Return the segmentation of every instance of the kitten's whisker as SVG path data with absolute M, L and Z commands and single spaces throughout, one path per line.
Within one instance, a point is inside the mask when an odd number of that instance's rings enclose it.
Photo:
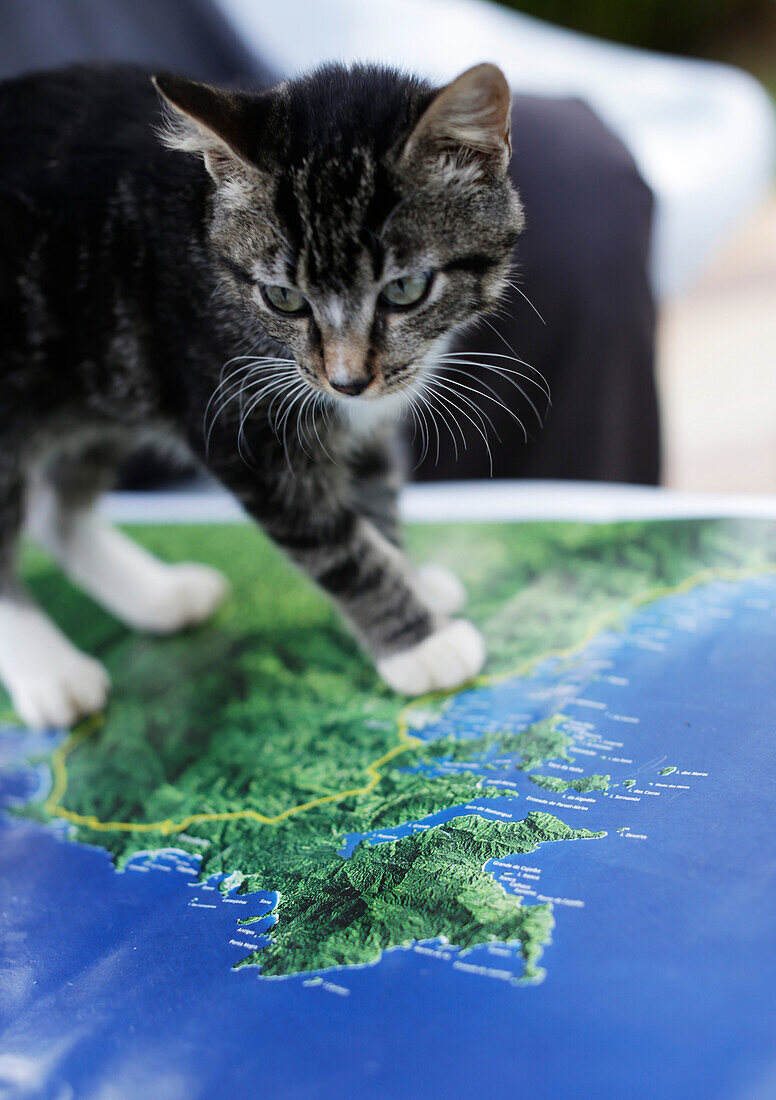
M 461 392 L 460 389 L 466 389 L 482 397 L 488 396 L 471 387 L 465 386 L 455 379 L 444 378 L 444 381 L 438 379 L 438 384 L 441 384 L 447 390 L 453 393 L 457 396 L 475 411 L 480 418 L 484 429 L 485 427 L 485 422 L 494 433 L 499 443 L 503 442 L 493 422 L 486 412 L 482 409 L 473 401 Z
M 297 434 L 299 438 L 300 444 L 306 456 L 314 461 L 314 455 L 309 451 L 305 445 L 306 442 L 310 443 L 309 434 L 310 413 L 314 406 L 314 400 L 315 396 L 314 391 L 308 387 L 308 392 L 303 398 L 299 406 L 297 413 Z M 302 419 L 304 414 L 304 422 Z
M 287 426 L 290 415 L 298 398 L 304 394 L 306 385 L 302 380 L 298 384 L 289 390 L 278 411 L 278 429 L 282 426 L 283 430 L 284 451 Z
M 436 462 L 438 464 L 439 459 L 441 452 L 441 437 L 439 431 L 439 418 L 451 437 L 454 449 L 454 456 L 457 463 L 458 457 L 458 441 L 448 421 L 449 411 L 443 406 L 437 404 L 436 400 L 439 396 L 427 390 L 425 394 L 426 405 L 430 412 L 437 432 L 438 442 Z
M 520 358 L 511 345 L 502 334 L 486 317 L 480 318 L 499 338 L 506 347 L 516 361 L 522 365 L 536 372 L 543 380 L 549 391 L 549 387 L 543 375 L 537 369 Z
M 509 286 L 519 294 L 526 302 L 534 312 L 541 322 L 542 324 L 546 326 L 546 322 L 537 308 L 521 288 L 511 281 L 507 280 Z
M 234 363 L 252 359 L 259 361 L 274 361 L 278 357 L 273 357 L 253 356 L 253 351 L 260 342 L 263 337 L 258 337 L 250 346 L 247 353 L 242 355 L 236 355 L 227 360 L 222 366 L 219 375 L 220 382 L 224 380 L 224 375 L 228 367 Z
M 218 386 L 211 397 L 206 408 L 203 420 L 203 429 L 205 433 L 205 445 L 206 455 L 209 455 L 210 440 L 217 421 L 222 413 L 239 391 L 240 387 L 244 385 L 246 380 L 245 374 L 250 368 L 239 368 L 228 376 L 230 377 Z M 241 375 L 237 382 L 230 382 L 237 373 Z M 217 400 L 221 401 L 217 409 L 213 409 L 214 404 Z M 208 428 L 208 417 L 211 412 L 213 408 L 212 418 Z M 231 396 L 225 396 L 231 392 Z
M 494 388 L 482 379 L 475 380 L 487 389 L 493 396 L 490 397 L 486 394 L 471 387 L 463 387 L 470 389 L 489 400 L 492 400 L 501 407 L 518 422 L 525 436 L 526 430 L 522 421 L 503 400 Z M 512 385 L 525 399 L 533 410 L 540 427 L 544 426 L 542 418 L 535 403 L 521 386 L 511 378 L 505 377 L 505 381 Z M 453 366 L 445 365 L 446 372 L 464 375 L 471 380 L 472 376 L 469 371 Z M 464 385 L 456 379 L 447 379 L 459 386 Z
M 529 441 L 529 436 L 524 422 L 508 404 L 504 402 L 500 395 L 483 381 L 482 383 L 491 393 L 485 393 L 478 391 L 481 397 L 492 402 L 503 410 L 519 427 L 523 436 L 525 444 Z M 535 407 L 529 398 L 524 394 L 529 402 L 537 417 L 540 427 L 544 426 Z M 462 384 L 454 379 L 456 385 Z M 521 389 L 520 393 L 525 393 Z
M 300 379 L 294 384 L 292 384 L 287 387 L 280 401 L 274 421 L 273 430 L 279 439 L 278 432 L 281 426 L 285 424 L 286 419 L 293 405 L 296 396 L 303 390 L 305 383 Z
M 216 390 L 209 401 L 206 411 L 206 416 L 214 402 L 219 396 L 225 398 L 228 393 L 236 390 L 239 386 L 244 385 L 249 378 L 255 375 L 264 378 L 272 377 L 273 373 L 279 373 L 270 371 L 268 372 L 255 367 L 251 364 L 246 364 L 232 372 Z M 243 375 L 235 383 L 233 379 L 239 375 Z M 287 366 L 278 370 L 287 371 Z
M 271 365 L 286 362 L 275 357 L 258 357 L 250 355 L 236 356 L 226 362 L 222 367 L 220 372 L 219 381 L 209 402 L 206 411 L 206 417 L 211 405 L 215 400 L 219 392 L 223 390 L 226 385 L 242 371 L 251 370 L 255 364 L 264 363 Z M 248 362 L 237 367 L 225 377 L 226 368 L 233 363 L 244 360 Z
M 444 397 L 438 393 L 439 398 L 449 403 L 469 421 L 481 437 L 485 445 L 487 451 L 489 462 L 489 476 L 493 477 L 493 461 L 492 454 L 484 423 L 481 418 L 479 426 L 475 421 L 468 413 L 465 408 L 462 408 L 458 405 L 449 397 Z M 470 401 L 463 394 L 455 394 L 469 405 L 477 414 L 481 416 L 481 411 Z
M 230 385 L 221 394 L 222 399 L 220 405 L 214 412 L 209 428 L 207 426 L 207 418 L 214 399 L 218 393 L 218 389 L 211 398 L 205 413 L 206 447 L 206 455 L 209 451 L 210 441 L 216 422 L 228 406 L 236 397 L 240 398 L 241 407 L 246 388 L 249 392 L 254 385 L 272 378 L 289 374 L 288 368 L 284 367 L 274 371 L 260 373 L 250 367 L 243 367 L 232 373 L 226 381 L 233 378 L 238 372 L 242 372 L 243 377 Z M 246 387 L 247 380 L 253 375 L 257 375 L 250 384 Z M 231 396 L 226 396 L 228 392 Z
M 428 399 L 428 383 L 427 379 L 422 379 L 418 388 L 418 407 L 421 411 L 425 404 L 424 417 L 426 409 L 428 411 L 431 423 L 433 425 L 436 441 L 434 466 L 437 467 L 439 462 L 441 447 L 441 440 L 438 423 L 432 407 Z
M 243 366 L 238 366 L 225 378 L 226 369 L 234 360 L 228 360 L 222 367 L 219 376 L 219 380 L 208 403 L 205 413 L 206 417 L 210 407 L 217 397 L 218 394 L 229 381 L 247 368 Z
M 283 427 L 282 436 L 282 444 L 288 467 L 290 472 L 295 476 L 287 441 L 287 433 L 290 414 L 295 404 L 299 398 L 304 396 L 305 390 L 309 388 L 306 382 L 301 379 L 299 384 L 291 393 L 287 408 L 283 416 L 282 423 Z
M 337 465 L 336 461 L 330 453 L 319 431 L 319 426 L 326 426 L 326 396 L 321 391 L 312 391 L 313 396 L 311 406 L 311 413 L 310 420 L 316 441 L 321 450 L 328 460 Z
M 418 409 L 416 406 L 413 394 L 409 391 L 404 391 L 403 396 L 409 409 L 413 419 L 413 443 L 418 434 L 420 434 L 422 448 L 420 457 L 413 467 L 413 471 L 421 465 L 425 459 L 428 451 L 428 440 L 423 428 Z
M 417 465 L 421 465 L 427 457 L 430 445 L 430 433 L 425 413 L 419 401 L 412 395 L 410 405 L 419 427 L 421 438 L 421 454 Z
M 454 404 L 451 400 L 434 388 L 429 395 L 429 401 L 432 397 L 442 404 L 442 408 L 447 410 L 453 423 L 458 430 L 464 452 L 467 450 L 466 436 L 454 412 L 461 412 L 460 408 Z M 458 451 L 456 445 L 455 452 L 456 462 L 458 459 Z M 442 423 L 446 423 L 445 418 Z
M 296 438 L 303 453 L 307 458 L 313 458 L 306 446 L 305 429 L 302 423 L 302 415 L 308 403 L 309 391 L 307 394 L 303 394 L 297 406 L 297 410 L 295 430 Z
M 547 402 L 548 408 L 551 407 L 551 402 L 545 389 L 537 384 L 534 379 L 524 375 L 520 372 L 479 362 L 471 362 L 464 360 L 449 360 L 439 365 L 445 373 L 452 372 L 466 374 L 471 381 L 476 381 L 485 385 L 484 380 L 476 376 L 476 371 L 480 369 L 487 370 L 501 377 L 518 391 L 531 406 L 540 423 L 542 423 L 542 418 L 534 401 L 522 386 L 514 379 L 519 378 L 536 385 Z
M 243 448 L 245 444 L 245 427 L 253 412 L 267 394 L 276 389 L 281 394 L 287 387 L 289 380 L 285 378 L 278 378 L 264 386 L 258 393 L 251 396 L 247 408 L 242 405 L 242 390 L 241 394 L 241 400 L 240 419 L 237 437 L 238 452 L 247 465 L 251 465 L 245 460 Z M 277 392 L 272 400 L 274 401 L 278 395 Z
M 411 401 L 408 396 L 403 396 L 403 400 L 412 418 L 412 432 L 411 445 L 414 448 L 415 441 L 418 437 L 420 430 L 417 415 Z
M 468 414 L 455 402 L 449 397 L 435 390 L 435 397 L 445 405 L 451 412 L 451 418 L 461 434 L 462 440 L 462 446 L 465 453 L 468 449 L 468 445 L 465 434 L 455 413 L 465 416 L 472 424 L 476 428 L 477 426 Z
M 262 335 L 260 334 L 253 339 L 248 348 L 248 352 L 252 352 L 262 340 Z M 239 343 L 237 346 L 240 347 L 245 346 L 251 338 L 251 334 L 245 336 Z M 222 367 L 221 371 L 222 375 L 225 369 L 232 361 L 230 358 Z
M 279 373 L 268 381 L 265 377 L 255 379 L 251 384 L 239 392 L 241 406 L 240 417 L 241 422 L 245 421 L 269 394 L 275 391 L 281 392 L 293 379 L 293 372 L 277 372 Z M 247 399 L 247 406 L 242 403 Z M 236 395 L 228 400 L 233 400 Z M 257 385 L 261 388 L 256 389 Z
M 263 411 L 268 423 L 271 423 L 272 419 L 273 409 L 278 397 L 285 393 L 291 381 L 284 380 L 284 384 L 280 385 L 273 394 L 266 409 Z
M 511 354 L 500 353 L 489 351 L 472 350 L 445 352 L 440 353 L 436 358 L 443 358 L 447 356 L 475 356 L 487 358 L 497 358 L 509 360 L 516 362 L 527 368 L 532 370 L 537 374 L 541 376 L 541 372 L 531 364 L 521 358 L 505 340 L 501 333 L 496 330 L 496 334 L 505 343 Z M 487 318 L 479 318 L 483 321 Z
M 511 415 L 519 420 L 515 415 L 513 410 L 504 401 L 499 393 L 488 383 L 484 380 L 478 378 L 476 381 L 486 389 L 492 395 L 492 399 L 486 394 L 482 392 L 482 397 L 488 397 L 489 400 L 494 400 L 500 405 Z M 539 414 L 537 408 L 525 392 L 521 386 L 512 379 L 506 377 L 504 380 L 515 388 L 528 402 L 531 406 L 536 416 L 540 427 L 544 427 L 543 420 Z M 456 373 L 462 373 L 471 379 L 471 375 L 468 371 L 457 368 L 448 368 L 448 371 L 452 371 Z M 519 421 L 522 427 L 522 421 Z
M 282 381 L 278 381 L 271 386 L 266 388 L 261 394 L 252 398 L 248 407 L 244 406 L 241 399 L 240 408 L 239 423 L 237 433 L 237 442 L 238 452 L 246 463 L 250 465 L 245 458 L 244 448 L 247 446 L 250 451 L 245 434 L 245 428 L 251 418 L 256 407 L 267 393 L 279 388 L 283 385 Z
M 237 375 L 246 369 L 246 367 L 238 367 L 225 378 L 223 372 L 223 368 L 218 382 L 210 398 L 205 410 L 204 419 L 206 423 L 208 414 L 212 406 L 226 385 Z
M 284 372 L 266 383 L 264 379 L 258 379 L 248 388 L 249 392 L 253 386 L 261 382 L 265 382 L 258 391 L 250 393 L 248 406 L 243 415 L 243 419 L 252 415 L 255 409 L 263 402 L 267 395 L 274 392 L 269 408 L 266 413 L 268 417 L 275 400 L 286 391 L 295 379 L 295 372 Z
M 281 363 L 294 364 L 295 360 L 291 358 L 287 358 L 275 356 L 259 356 L 251 354 L 243 354 L 245 355 L 235 356 L 224 364 L 224 367 L 241 360 L 250 360 L 255 363 Z
M 329 403 L 326 394 L 322 392 L 316 392 L 313 407 L 313 428 L 318 442 L 324 454 L 335 467 L 339 468 L 339 464 L 336 460 L 330 453 L 322 440 L 318 430 L 317 416 L 314 414 L 317 408 L 321 409 L 325 425 L 328 426 Z
M 548 382 L 542 372 L 527 362 L 514 355 L 507 356 L 502 353 L 467 351 L 466 352 L 444 353 L 437 356 L 435 360 L 442 363 L 460 360 L 463 365 L 474 366 L 478 365 L 487 366 L 491 369 L 515 374 L 542 389 L 549 402 L 551 399 L 551 395 Z M 534 372 L 538 377 L 542 385 L 535 379 L 511 368 L 507 368 L 500 365 L 484 364 L 471 360 L 474 356 L 487 358 L 504 359 L 512 362 L 516 362 Z
M 422 387 L 413 387 L 402 391 L 420 432 L 422 447 L 421 454 L 413 469 L 417 469 L 425 460 L 430 449 L 431 435 L 425 411 L 423 407 L 423 396 Z
M 459 353 L 437 358 L 434 362 L 443 365 L 447 362 L 459 363 L 473 367 L 486 366 L 508 373 L 515 374 L 537 386 L 547 395 L 547 390 L 543 388 L 546 381 L 542 374 L 527 364 L 522 364 L 533 370 L 538 377 L 536 378 L 521 371 L 518 371 L 511 367 L 505 367 L 502 363 L 494 364 L 489 363 L 490 356 L 486 359 L 474 359 L 470 357 L 475 353 Z M 512 356 L 502 356 L 508 361 L 514 361 Z

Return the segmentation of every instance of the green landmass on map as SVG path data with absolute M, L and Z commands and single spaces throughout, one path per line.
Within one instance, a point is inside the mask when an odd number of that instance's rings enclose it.
M 533 782 L 544 789 L 558 793 L 563 793 L 570 789 L 580 793 L 592 791 L 607 791 L 611 782 L 611 776 L 595 774 L 567 780 L 555 776 L 533 775 L 529 777 Z
M 519 823 L 492 822 L 471 814 L 398 840 L 373 845 L 363 840 L 347 860 L 336 857 L 310 867 L 303 876 L 281 874 L 277 927 L 270 945 L 245 958 L 244 963 L 259 963 L 264 977 L 377 961 L 385 949 L 442 937 L 464 950 L 485 942 L 520 944 L 525 961 L 525 979 L 538 977 L 536 963 L 554 924 L 550 905 L 523 905 L 521 898 L 509 894 L 483 867 L 489 859 L 533 851 L 539 843 L 598 837 L 586 829 L 571 829 L 549 814 L 532 813 Z
M 678 770 L 675 766 L 667 766 L 660 769 L 658 774 L 662 776 L 666 776 L 672 774 Z
M 506 766 L 528 771 L 549 759 L 568 758 L 567 748 L 572 740 L 560 728 L 566 716 L 557 713 L 532 725 L 526 729 L 498 729 L 477 737 L 439 737 L 423 747 L 423 755 L 429 759 L 462 762 L 485 759 L 481 766 L 486 770 L 496 770 Z
M 80 647 L 104 660 L 114 685 L 104 724 L 66 744 L 66 785 L 58 802 L 24 808 L 44 819 L 63 813 L 77 816 L 73 838 L 108 849 L 120 868 L 137 852 L 177 847 L 201 857 L 201 875 L 237 873 L 240 891 L 277 890 L 281 896 L 266 947 L 245 959 L 260 965 L 262 975 L 288 975 L 335 965 L 372 962 L 387 948 L 440 936 L 463 948 L 502 939 L 519 945 L 531 976 L 553 920 L 547 906 L 525 905 L 509 894 L 482 867 L 491 854 L 528 851 L 537 843 L 577 841 L 591 834 L 572 830 L 555 816 L 533 814 L 505 824 L 478 816 L 467 806 L 510 795 L 508 787 L 489 787 L 487 775 L 507 762 L 532 770 L 552 759 L 568 759 L 568 740 L 558 714 L 527 729 L 505 728 L 479 738 L 455 736 L 419 745 L 425 728 L 445 710 L 444 699 L 421 701 L 411 707 L 383 686 L 328 602 L 250 525 L 141 527 L 133 532 L 149 549 L 171 560 L 198 559 L 224 569 L 233 582 L 234 594 L 212 623 L 177 637 L 152 639 L 131 633 L 74 589 L 34 550 L 24 556 L 24 574 L 32 592 Z M 615 627 L 634 608 L 634 595 L 677 584 L 710 564 L 736 569 L 776 557 L 760 529 L 730 531 L 723 523 L 696 521 L 598 526 L 575 524 L 431 525 L 410 529 L 409 538 L 418 561 L 434 560 L 458 571 L 471 593 L 468 614 L 486 633 L 489 674 L 508 674 L 546 653 L 572 647 L 598 628 Z M 454 820 L 384 844 L 361 843 L 347 860 L 340 853 L 347 836 L 404 824 L 460 807 Z

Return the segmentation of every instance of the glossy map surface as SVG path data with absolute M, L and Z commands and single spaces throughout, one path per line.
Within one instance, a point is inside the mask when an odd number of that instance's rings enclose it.
M 214 622 L 186 635 L 159 641 L 132 635 L 64 583 L 42 556 L 29 552 L 24 565 L 30 586 L 78 644 L 107 663 L 115 687 L 108 712 L 72 731 L 23 732 L 8 710 L 0 724 L 0 1094 L 15 1097 L 254 1096 L 261 1087 L 289 1096 L 465 1096 L 475 1089 L 532 1091 L 536 1096 L 650 1096 L 767 1097 L 776 1086 L 776 691 L 776 523 L 765 521 L 690 520 L 600 525 L 562 523 L 427 525 L 408 532 L 417 560 L 437 560 L 459 571 L 471 592 L 470 613 L 489 639 L 489 665 L 479 681 L 450 696 L 406 703 L 383 688 L 328 606 L 253 529 L 241 524 L 137 528 L 135 535 L 170 560 L 196 557 L 225 569 L 236 591 Z

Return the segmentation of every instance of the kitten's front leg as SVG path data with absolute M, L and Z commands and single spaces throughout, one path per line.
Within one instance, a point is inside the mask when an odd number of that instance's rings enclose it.
M 430 608 L 429 601 L 420 596 L 417 574 L 402 552 L 386 540 L 367 519 L 347 513 L 337 523 L 339 530 L 330 538 L 325 537 L 315 546 L 298 547 L 281 531 L 268 530 L 290 555 L 336 602 L 373 656 L 379 673 L 389 686 L 402 694 L 421 695 L 433 691 L 451 689 L 469 680 L 481 670 L 485 656 L 484 644 L 476 627 L 464 620 L 449 621 Z
M 16 468 L 12 448 L 8 446 L 0 452 L 0 681 L 7 689 L 15 709 L 23 722 L 34 728 L 69 725 L 81 716 L 100 709 L 104 704 L 109 684 L 107 673 L 97 661 L 79 651 L 33 601 L 15 578 L 14 567 L 16 546 L 22 522 L 22 482 Z
M 485 654 L 481 636 L 473 625 L 463 620 L 450 621 L 431 610 L 418 593 L 418 584 L 412 567 L 403 552 L 379 531 L 373 522 L 344 505 L 321 467 L 309 467 L 269 488 L 253 477 L 238 457 L 226 456 L 210 466 L 291 559 L 330 595 L 372 655 L 381 676 L 394 690 L 411 695 L 450 689 L 472 678 L 481 670 Z
M 449 617 L 460 613 L 465 606 L 467 597 L 465 588 L 457 576 L 445 567 L 431 563 L 415 566 L 412 582 L 419 598 L 436 614 L 443 617 Z
M 370 520 L 386 539 L 401 550 L 402 546 L 398 500 L 405 476 L 404 454 L 399 440 L 391 431 L 381 438 L 362 443 L 354 449 L 350 464 L 353 477 L 353 500 L 355 511 Z M 461 612 L 466 604 L 466 591 L 458 577 L 445 567 L 430 563 L 409 568 L 409 580 L 419 599 L 437 616 L 446 618 Z
M 200 623 L 209 618 L 228 593 L 227 580 L 217 571 L 207 566 L 186 562 L 172 564 L 161 561 L 120 531 L 114 528 L 94 509 L 90 494 L 86 501 L 72 500 L 62 486 L 40 478 L 33 484 L 27 521 L 30 534 L 51 554 L 74 582 L 116 617 L 134 629 L 160 634 L 169 634 Z
M 0 591 L 0 678 L 7 688 L 16 711 L 24 722 L 32 728 L 69 726 L 81 717 L 99 710 L 104 706 L 109 686 L 108 675 L 100 663 L 77 649 L 18 585 L 11 585 Z

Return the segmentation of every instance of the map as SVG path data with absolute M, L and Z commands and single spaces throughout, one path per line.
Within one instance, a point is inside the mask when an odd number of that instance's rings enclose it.
M 250 524 L 138 525 L 131 533 L 162 558 L 204 560 L 228 573 L 234 594 L 212 622 L 182 636 L 154 639 L 131 633 L 73 588 L 32 548 L 24 556 L 24 577 L 38 600 L 81 648 L 104 661 L 114 684 L 108 710 L 68 731 L 25 732 L 4 700 L 0 728 L 0 1097 L 29 1098 L 407 1097 L 507 1096 L 770 1098 L 776 1094 L 776 523 L 772 520 L 684 520 L 617 523 L 475 523 L 411 525 L 407 535 L 415 560 L 443 563 L 462 577 L 471 596 L 467 613 L 486 635 L 489 658 L 484 674 L 459 691 L 407 702 L 384 687 L 325 599 Z

